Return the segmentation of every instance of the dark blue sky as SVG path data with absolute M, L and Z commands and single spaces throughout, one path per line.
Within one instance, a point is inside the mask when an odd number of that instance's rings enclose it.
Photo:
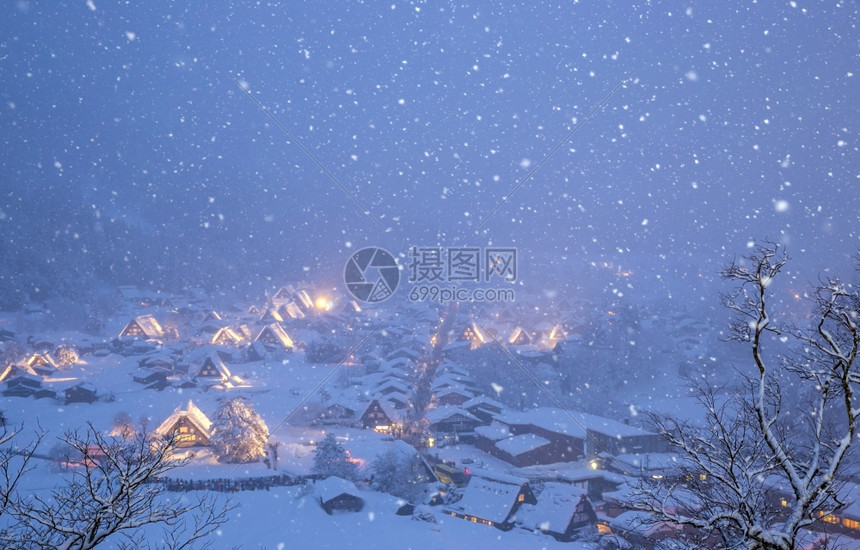
M 857 7 L 852 2 L 703 2 L 643 4 L 639 2 L 530 3 L 488 2 L 475 4 L 298 2 L 221 5 L 156 2 L 127 4 L 84 2 L 13 2 L 0 7 L 0 137 L 0 226 L 34 222 L 20 217 L 21 207 L 50 195 L 74 209 L 90 210 L 157 234 L 164 247 L 204 258 L 225 254 L 238 263 L 271 256 L 281 275 L 301 277 L 306 266 L 333 280 L 351 250 L 373 243 L 401 253 L 411 245 L 514 245 L 520 249 L 524 285 L 559 287 L 559 277 L 600 259 L 634 268 L 641 283 L 660 279 L 681 290 L 702 272 L 707 282 L 728 257 L 744 253 L 749 240 L 769 238 L 786 244 L 806 282 L 820 269 L 833 268 L 846 274 L 860 245 L 857 136 Z M 232 80 L 231 75 L 244 82 L 253 94 L 388 231 L 383 233 Z M 629 80 L 474 234 L 475 227 L 629 74 Z

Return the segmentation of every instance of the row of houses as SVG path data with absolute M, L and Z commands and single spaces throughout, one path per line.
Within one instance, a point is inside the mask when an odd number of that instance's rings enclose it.
M 543 482 L 537 495 L 527 479 L 483 470 L 473 470 L 468 486 L 458 490 L 460 499 L 443 506 L 442 513 L 470 521 L 495 527 L 501 530 L 508 530 L 518 527 L 550 535 L 560 541 L 572 541 L 581 529 L 597 524 L 597 515 L 585 489 L 561 482 Z
M 559 342 L 568 339 L 568 332 L 559 324 L 542 323 L 537 329 L 530 331 L 515 323 L 510 330 L 498 329 L 493 326 L 486 326 L 474 320 L 468 320 L 456 334 L 456 342 L 468 342 L 472 349 L 491 343 L 500 342 L 512 346 L 534 346 L 544 349 L 551 349 Z

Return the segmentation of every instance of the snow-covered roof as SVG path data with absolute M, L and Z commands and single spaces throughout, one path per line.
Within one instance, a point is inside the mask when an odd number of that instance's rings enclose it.
M 533 450 L 549 444 L 550 441 L 542 437 L 532 434 L 522 434 L 497 441 L 495 445 L 498 449 L 507 453 L 512 456 L 516 456 Z
M 277 323 L 272 323 L 263 327 L 255 339 L 257 341 L 267 343 L 279 344 L 285 347 L 293 347 L 293 342 L 281 325 Z
M 480 436 L 493 441 L 497 441 L 508 438 L 511 436 L 508 426 L 494 422 L 487 426 L 479 426 L 475 428 L 475 433 Z
M 212 422 L 190 399 L 184 410 L 180 404 L 173 412 L 155 431 L 159 435 L 166 436 L 171 433 L 176 423 L 183 417 L 190 422 L 208 438 L 211 433 Z
M 376 386 L 375 391 L 378 392 L 385 392 L 383 391 L 389 388 L 404 394 L 408 394 L 411 388 L 408 385 L 401 381 L 396 379 L 388 379 L 380 382 L 380 384 Z
M 449 506 L 449 509 L 458 513 L 472 515 L 497 523 L 503 523 L 510 515 L 517 501 L 518 496 L 522 488 L 522 483 L 509 483 L 503 480 L 478 477 L 473 476 L 465 489 L 461 500 Z
M 136 336 L 141 333 L 147 338 L 162 338 L 164 334 L 162 327 L 152 315 L 140 315 L 128 323 L 125 328 L 121 331 L 120 336 Z
M 525 504 L 517 511 L 517 517 L 525 528 L 563 533 L 570 524 L 578 506 L 581 500 L 586 498 L 586 490 L 572 485 L 555 482 L 545 482 L 541 492 L 537 498 L 537 504 Z
M 450 395 L 459 395 L 467 397 L 471 399 L 474 395 L 474 392 L 467 389 L 463 387 L 446 387 L 434 392 L 434 395 L 438 398 Z
M 507 412 L 496 417 L 498 421 L 511 425 L 533 425 L 544 429 L 578 438 L 585 439 L 587 435 L 581 423 L 576 421 L 576 417 L 572 418 L 562 409 L 547 407 L 542 407 L 528 411 L 518 412 Z
M 332 476 L 322 480 L 316 481 L 314 485 L 316 493 L 324 503 L 342 494 L 346 494 L 354 496 L 358 498 L 362 498 L 361 494 L 357 487 L 352 482 L 342 478 Z
M 448 419 L 456 415 L 460 415 L 468 419 L 477 421 L 480 420 L 462 408 L 448 405 L 429 410 L 425 414 L 426 419 L 432 424 Z
M 414 361 L 406 357 L 394 357 L 396 358 L 387 359 L 383 361 L 380 365 L 380 370 L 386 371 L 395 369 L 400 367 L 404 367 L 410 370 L 414 369 L 415 365 Z
M 231 327 L 221 327 L 213 336 L 211 342 L 212 344 L 221 343 L 237 343 L 243 341 L 243 336 Z
M 481 408 L 485 405 L 503 411 L 505 410 L 505 406 L 503 404 L 484 395 L 479 395 L 463 403 L 461 407 L 468 409 L 477 406 Z

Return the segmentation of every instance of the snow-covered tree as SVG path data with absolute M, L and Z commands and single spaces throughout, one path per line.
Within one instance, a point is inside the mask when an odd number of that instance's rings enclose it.
M 409 454 L 392 449 L 377 456 L 371 464 L 371 472 L 373 476 L 372 488 L 402 498 L 410 502 L 415 502 L 420 495 L 425 485 L 431 481 L 426 471 L 426 466 L 418 453 Z
M 160 543 L 166 549 L 205 547 L 205 539 L 225 522 L 231 506 L 212 495 L 189 500 L 185 495 L 170 497 L 158 478 L 183 465 L 185 461 L 173 459 L 177 441 L 175 437 L 153 438 L 141 434 L 130 440 L 106 437 L 89 425 L 85 432 L 71 431 L 61 438 L 80 462 L 79 466 L 48 494 L 17 491 L 21 476 L 27 475 L 31 469 L 28 463 L 14 462 L 3 457 L 22 456 L 21 449 L 7 449 L 8 439 L 0 438 L 0 474 L 13 473 L 11 486 L 7 475 L 3 476 L 0 494 L 3 498 L 0 513 L 8 514 L 0 528 L 0 544 L 3 548 L 88 550 L 108 542 L 122 548 L 147 548 L 144 528 L 160 525 L 164 527 Z M 39 438 L 23 451 L 25 458 L 33 457 Z
M 111 436 L 121 437 L 127 440 L 137 434 L 137 428 L 129 413 L 125 411 L 120 411 L 114 416 L 113 423 L 110 433 Z
M 339 443 L 333 433 L 329 432 L 325 437 L 317 446 L 312 469 L 314 473 L 326 476 L 335 476 L 351 480 L 356 479 L 358 475 L 358 469 L 356 464 L 349 456 L 348 452 Z
M 220 461 L 230 463 L 241 463 L 255 461 L 265 457 L 269 433 L 268 427 L 262 418 L 255 412 L 250 404 L 242 398 L 224 400 L 213 418 L 213 433 L 210 443 L 216 455 Z
M 32 461 L 35 457 L 35 452 L 44 436 L 41 432 L 36 434 L 35 440 L 21 449 L 15 439 L 20 435 L 21 427 L 10 427 L 4 422 L 0 427 L 0 520 L 11 508 L 11 504 L 15 500 L 17 488 L 24 476 L 34 468 Z M 0 535 L 4 532 L 0 528 Z
M 79 361 L 79 355 L 75 347 L 68 344 L 60 344 L 55 351 L 55 359 L 59 368 L 67 368 L 75 364 Z
M 846 457 L 858 434 L 860 374 L 856 361 L 860 342 L 860 295 L 857 290 L 836 280 L 822 280 L 812 294 L 813 310 L 811 328 L 803 330 L 781 324 L 773 309 L 775 283 L 788 258 L 777 245 L 759 246 L 752 255 L 725 268 L 723 276 L 737 285 L 735 292 L 723 297 L 727 307 L 738 315 L 732 330 L 733 339 L 748 346 L 752 368 L 738 374 L 742 381 L 739 391 L 725 396 L 704 384 L 697 387 L 699 400 L 704 408 L 707 428 L 668 417 L 654 417 L 656 429 L 671 442 L 680 455 L 678 471 L 666 474 L 662 480 L 642 484 L 637 507 L 653 513 L 656 519 L 685 527 L 695 548 L 710 548 L 795 550 L 799 532 L 845 505 L 842 487 Z M 788 387 L 805 401 L 806 405 L 786 407 Z

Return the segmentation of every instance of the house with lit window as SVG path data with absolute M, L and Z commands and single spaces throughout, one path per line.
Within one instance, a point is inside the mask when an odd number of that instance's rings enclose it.
M 523 504 L 535 504 L 537 501 L 526 479 L 482 470 L 473 470 L 469 484 L 462 491 L 462 497 L 458 502 L 445 506 L 442 511 L 443 513 L 469 521 L 495 527 L 501 530 L 509 530 L 514 526 L 518 511 Z
M 276 323 L 272 323 L 263 327 L 255 339 L 255 342 L 262 342 L 267 348 L 272 347 L 288 350 L 294 347 L 293 341 L 280 324 Z
M 240 343 L 244 340 L 244 336 L 236 330 L 230 327 L 222 327 L 215 332 L 211 340 L 211 344 L 216 345 L 236 345 Z
M 463 327 L 458 336 L 457 341 L 462 342 L 469 342 L 472 349 L 476 348 L 488 342 L 492 342 L 493 338 L 479 325 L 475 321 L 470 321 Z
M 517 346 L 522 345 L 527 345 L 532 343 L 532 338 L 530 334 L 521 327 L 518 326 L 513 330 L 508 339 L 508 344 Z
M 224 383 L 231 379 L 231 374 L 227 366 L 217 354 L 210 354 L 205 357 L 199 369 L 194 377 L 195 381 L 200 381 L 216 383 Z
M 122 330 L 119 335 L 120 338 L 124 338 L 148 340 L 160 340 L 164 338 L 165 334 L 163 329 L 157 320 L 151 315 L 142 315 L 131 320 Z
M 398 424 L 402 424 L 402 414 L 391 403 L 383 399 L 380 398 L 371 400 L 362 414 L 359 421 L 361 426 L 366 429 L 372 429 L 377 432 L 384 433 L 395 433 Z
M 211 438 L 212 422 L 206 415 L 189 400 L 185 408 L 178 406 L 168 418 L 155 430 L 155 434 L 167 437 L 175 433 L 177 440 L 177 447 L 183 448 L 197 446 L 208 446 Z
M 437 439 L 452 438 L 463 441 L 474 441 L 475 435 L 475 429 L 482 423 L 479 419 L 463 409 L 455 406 L 447 405 L 428 410 L 424 415 L 429 424 L 429 427 Z
M 597 524 L 597 515 L 585 489 L 564 483 L 552 482 L 545 482 L 535 504 L 523 504 L 517 513 L 517 518 L 521 527 L 534 531 L 538 531 L 549 535 L 562 542 L 568 542 L 575 539 L 578 532 L 582 529 Z

